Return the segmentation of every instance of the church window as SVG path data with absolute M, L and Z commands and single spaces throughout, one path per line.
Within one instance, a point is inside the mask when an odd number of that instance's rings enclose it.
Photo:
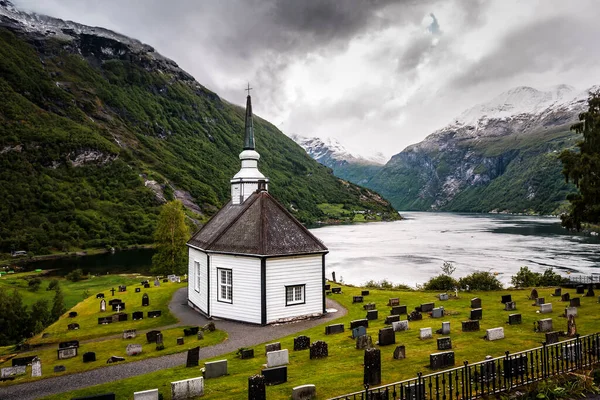
M 293 286 L 286 286 L 286 306 L 300 304 L 305 304 L 305 285 L 297 285 Z
M 194 282 L 195 282 L 195 291 L 198 292 L 200 291 L 200 263 L 197 261 L 195 261 L 194 264 L 194 273 L 196 274 L 195 278 L 196 278 Z
M 219 268 L 218 270 L 217 268 L 219 286 L 218 289 L 218 300 L 220 301 L 232 303 L 232 270 L 228 269 L 223 269 Z

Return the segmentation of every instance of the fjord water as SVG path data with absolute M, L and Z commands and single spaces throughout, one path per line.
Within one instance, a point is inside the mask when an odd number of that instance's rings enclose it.
M 330 252 L 327 256 L 326 274 L 329 279 L 333 270 L 338 280 L 353 284 L 362 284 L 371 279 L 376 280 L 386 279 L 394 283 L 403 283 L 412 286 L 426 282 L 429 278 L 440 273 L 443 261 L 452 261 L 456 267 L 453 277 L 460 277 L 478 270 L 493 272 L 505 284 L 510 284 L 510 278 L 522 266 L 528 266 L 532 271 L 541 272 L 550 267 L 562 275 L 587 275 L 600 272 L 600 239 L 596 236 L 570 233 L 561 227 L 559 218 L 489 214 L 466 214 L 446 213 L 400 212 L 405 219 L 400 221 L 319 227 L 310 231 L 328 246 Z

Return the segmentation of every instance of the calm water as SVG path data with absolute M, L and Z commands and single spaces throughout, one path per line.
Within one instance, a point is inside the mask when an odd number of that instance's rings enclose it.
M 328 278 L 333 271 L 347 283 L 361 284 L 371 279 L 376 280 L 387 279 L 395 283 L 404 283 L 412 286 L 440 273 L 443 261 L 452 261 L 457 268 L 452 276 L 459 277 L 478 270 L 495 272 L 503 283 L 510 283 L 510 278 L 522 265 L 542 273 L 548 266 L 563 274 L 588 274 L 600 271 L 600 239 L 588 235 L 572 234 L 561 228 L 558 218 L 480 214 L 402 212 L 406 220 L 389 223 L 375 223 L 324 227 L 311 230 L 328 246 L 330 253 L 326 256 Z
M 587 274 L 600 271 L 600 239 L 586 235 L 573 235 L 561 228 L 558 219 L 545 217 L 408 212 L 402 212 L 405 220 L 396 222 L 330 226 L 310 230 L 328 246 L 330 253 L 326 256 L 328 277 L 333 271 L 347 283 L 361 284 L 371 279 L 378 280 L 387 279 L 395 283 L 415 284 L 425 282 L 429 277 L 439 274 L 443 261 L 452 261 L 457 269 L 453 276 L 459 277 L 477 270 L 497 272 L 500 279 L 505 283 L 510 283 L 510 278 L 522 265 L 541 272 L 546 268 L 553 267 L 562 273 Z M 32 263 L 28 268 L 57 269 L 56 273 L 63 275 L 75 268 L 82 268 L 84 272 L 103 273 L 149 272 L 153 250 L 141 249 L 83 257 L 75 257 Z

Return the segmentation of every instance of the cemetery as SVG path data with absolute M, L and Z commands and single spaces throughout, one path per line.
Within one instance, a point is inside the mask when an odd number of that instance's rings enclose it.
M 397 298 L 411 310 L 424 305 L 427 310 L 439 299 L 439 293 L 420 291 L 390 291 L 371 289 L 368 300 L 380 314 L 374 319 L 366 319 L 365 303 L 355 302 L 354 296 L 360 296 L 362 292 L 360 288 L 336 284 L 342 288 L 342 293 L 328 296 L 348 310 L 347 314 L 340 318 L 282 338 L 243 349 L 247 357 L 241 357 L 236 351 L 200 361 L 198 368 L 186 368 L 185 361 L 181 366 L 77 391 L 69 394 L 80 396 L 96 393 L 114 392 L 119 397 L 130 398 L 134 392 L 156 389 L 168 399 L 171 395 L 171 383 L 201 377 L 198 369 L 208 363 L 226 361 L 227 374 L 203 380 L 204 399 L 248 398 L 249 378 L 257 375 L 256 382 L 264 378 L 267 383 L 264 388 L 268 399 L 289 399 L 294 389 L 306 385 L 315 385 L 319 400 L 363 389 L 365 350 L 371 348 L 380 350 L 380 373 L 376 365 L 370 366 L 369 380 L 381 375 L 381 385 L 413 378 L 420 372 L 427 375 L 451 366 L 460 366 L 465 359 L 472 363 L 484 361 L 487 356 L 495 357 L 537 347 L 546 341 L 546 332 L 539 331 L 540 321 L 551 319 L 553 332 L 559 332 L 558 342 L 566 340 L 567 322 L 565 316 L 565 304 L 553 296 L 556 288 L 537 288 L 538 294 L 559 309 L 541 315 L 538 307 L 522 307 L 518 309 L 519 322 L 508 324 L 515 312 L 505 310 L 505 303 L 510 301 L 531 305 L 530 290 L 507 290 L 491 292 L 459 292 L 458 298 L 451 296 L 444 303 L 444 317 L 439 319 L 429 318 L 431 311 L 423 312 L 425 319 L 411 320 L 409 330 L 395 321 L 386 326 L 386 319 L 399 303 L 388 300 Z M 600 309 L 596 298 L 582 297 L 578 309 L 577 332 L 584 335 L 596 332 L 598 328 L 593 311 Z M 465 332 L 460 327 L 469 320 L 474 305 L 483 310 L 482 318 L 470 322 L 479 324 L 479 329 Z M 179 329 L 169 340 L 165 335 L 165 342 L 173 341 L 184 333 Z M 143 356 L 150 345 L 143 340 L 144 351 L 138 357 Z M 188 348 L 206 345 L 195 341 Z M 407 315 L 400 315 L 400 321 L 407 321 Z M 186 348 L 192 336 L 185 336 Z M 422 331 L 425 336 L 433 339 L 421 339 Z M 88 350 L 79 349 L 80 355 Z M 546 329 L 548 322 L 540 324 Z M 472 304 L 473 297 L 479 299 Z

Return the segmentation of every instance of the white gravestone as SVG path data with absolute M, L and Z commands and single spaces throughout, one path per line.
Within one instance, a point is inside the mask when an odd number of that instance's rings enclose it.
M 100 310 L 101 312 L 105 312 L 106 310 L 106 302 L 103 298 L 100 303 Z
M 551 313 L 552 311 L 552 303 L 545 303 L 540 305 L 540 313 Z
M 567 318 L 571 315 L 575 316 L 575 318 L 578 314 L 578 308 L 576 307 L 568 307 L 566 308 L 565 309 L 565 317 L 567 317 Z
M 25 374 L 27 366 L 15 366 L 13 367 L 7 367 L 0 369 L 0 378 L 7 378 Z
M 282 350 L 276 351 L 266 353 L 267 359 L 267 368 L 270 368 L 289 364 L 289 354 L 287 348 Z
M 198 377 L 174 382 L 171 382 L 171 391 L 173 400 L 180 400 L 192 398 L 204 395 L 204 377 Z
M 420 331 L 420 339 L 431 339 L 432 337 L 432 328 L 430 327 L 426 328 L 421 328 Z
M 40 359 L 36 357 L 32 362 L 32 369 L 31 376 L 34 377 L 41 377 L 42 375 L 42 368 L 41 361 Z
M 487 329 L 486 332 L 486 336 L 487 340 L 492 341 L 503 339 L 504 339 L 504 332 L 503 327 L 499 327 L 497 328 Z
M 142 345 L 138 344 L 128 344 L 126 348 L 126 352 L 128 356 L 133 356 L 142 353 Z
M 158 389 L 153 389 L 151 390 L 142 391 L 138 392 L 134 392 L 134 400 L 158 400 L 159 398 L 159 393 Z
M 441 334 L 447 335 L 450 334 L 450 323 L 449 321 L 447 322 L 442 322 Z
M 403 320 L 399 321 L 396 321 L 392 323 L 392 325 L 394 332 L 398 332 L 405 331 L 409 329 L 409 324 L 408 320 Z
M 442 301 L 446 301 L 450 298 L 449 297 L 447 293 L 441 293 L 443 294 L 439 294 L 439 300 Z

